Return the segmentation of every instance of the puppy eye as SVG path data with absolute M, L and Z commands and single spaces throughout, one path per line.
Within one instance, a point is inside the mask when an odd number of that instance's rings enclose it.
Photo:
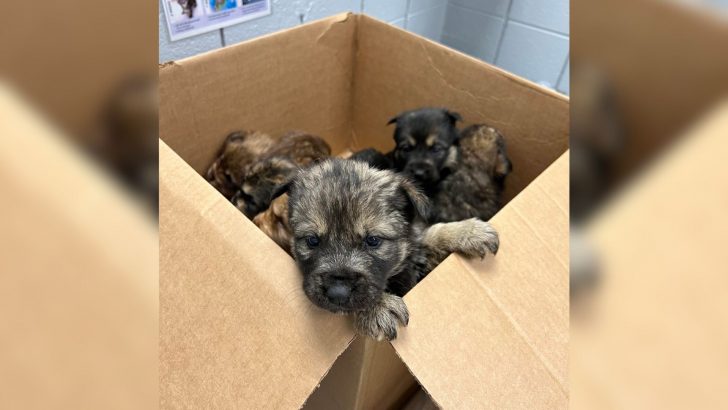
M 374 248 L 378 247 L 381 243 L 381 238 L 374 236 L 369 235 L 365 238 L 365 242 L 367 246 Z
M 311 236 L 306 237 L 306 241 L 309 248 L 314 248 L 319 246 L 320 242 L 319 238 L 315 235 L 311 235 Z
M 403 145 L 405 146 L 401 146 L 400 149 L 405 152 L 409 152 L 412 151 L 413 147 L 414 146 L 408 145 Z
M 440 145 L 435 145 L 431 147 L 431 151 L 434 152 L 442 152 L 444 149 L 444 147 Z

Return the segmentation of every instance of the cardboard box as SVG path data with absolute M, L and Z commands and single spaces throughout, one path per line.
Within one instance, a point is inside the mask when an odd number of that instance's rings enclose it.
M 403 406 L 421 385 L 436 404 L 446 408 L 565 408 L 568 403 L 568 98 L 420 37 L 362 15 L 343 14 L 160 67 L 160 395 L 163 408 L 236 407 L 269 408 L 385 408 Z M 349 319 L 314 307 L 301 291 L 301 278 L 293 260 L 201 178 L 227 133 L 241 129 L 262 130 L 275 135 L 297 128 L 325 137 L 335 153 L 369 147 L 387 150 L 393 146 L 392 130 L 384 124 L 398 111 L 427 105 L 446 106 L 462 114 L 466 123 L 485 122 L 503 131 L 515 169 L 507 182 L 507 205 L 491 221 L 502 235 L 499 256 L 481 261 L 451 255 L 404 298 L 411 313 L 410 323 L 390 345 L 356 337 Z

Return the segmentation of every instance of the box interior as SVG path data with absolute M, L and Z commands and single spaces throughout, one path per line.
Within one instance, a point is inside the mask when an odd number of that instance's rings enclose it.
M 161 321 L 165 325 L 165 314 L 179 319 L 178 305 L 203 316 L 216 314 L 204 309 L 206 295 L 198 296 L 194 286 L 209 287 L 226 295 L 225 286 L 211 284 L 213 280 L 246 282 L 245 287 L 300 287 L 299 275 L 291 259 L 201 178 L 228 133 L 243 129 L 259 130 L 278 136 L 294 128 L 320 135 L 330 144 L 334 153 L 372 146 L 386 152 L 392 148 L 392 127 L 385 126 L 389 118 L 404 110 L 425 106 L 443 106 L 461 113 L 465 124 L 486 123 L 500 129 L 506 138 L 508 153 L 514 168 L 506 183 L 505 202 L 510 201 L 568 149 L 568 98 L 465 55 L 363 15 L 344 14 L 180 61 L 168 63 L 160 69 L 160 105 L 161 165 L 170 177 L 160 183 L 160 200 L 173 206 L 160 210 L 161 235 L 177 238 L 169 253 L 169 263 L 163 263 L 160 284 Z M 408 349 L 356 338 L 320 383 L 320 387 L 308 400 L 309 409 L 334 404 L 362 408 L 397 404 L 417 391 L 414 379 L 400 358 Z M 307 312 L 315 317 L 308 323 L 295 325 L 294 336 L 310 338 L 312 323 L 332 332 L 311 349 L 324 361 L 342 354 L 346 333 L 338 332 L 336 326 L 351 326 L 340 323 L 328 324 L 331 315 Z M 416 306 L 418 298 L 437 298 L 436 285 L 450 269 L 473 273 L 494 265 L 489 262 L 466 266 L 461 259 L 451 257 L 406 297 Z M 200 257 L 216 267 L 212 276 L 181 290 L 170 276 L 183 275 L 193 265 L 204 270 Z M 253 272 L 261 254 L 275 263 L 281 277 L 240 276 L 241 272 Z M 311 310 L 304 301 L 287 299 L 269 315 L 284 323 L 286 313 Z M 510 224 L 516 237 L 538 237 L 539 229 L 525 230 L 521 220 Z M 568 221 L 568 214 L 558 206 L 569 189 L 558 187 L 558 201 L 543 208 L 543 213 L 554 209 Z M 169 361 L 180 360 L 175 339 L 162 337 Z M 264 349 L 269 354 L 295 355 L 302 353 L 281 343 Z M 537 208 L 554 194 L 537 191 L 524 201 Z M 253 357 L 227 343 L 214 347 L 249 360 Z M 548 285 L 567 304 L 568 282 L 557 281 L 558 286 Z M 170 257 L 186 246 L 201 251 L 174 261 Z M 309 375 L 326 373 L 307 360 L 300 371 Z M 177 323 L 168 322 L 171 333 L 192 324 L 186 316 Z M 540 263 L 560 263 L 564 249 L 557 247 L 556 252 Z M 503 266 L 524 270 L 529 254 Z M 501 307 L 497 302 L 471 314 L 495 314 Z M 562 158 L 555 177 L 564 178 L 568 159 Z M 212 322 L 202 333 L 230 331 Z M 181 383 L 171 369 L 162 368 L 162 377 Z M 224 263 L 204 255 L 221 251 L 229 261 Z M 189 349 L 211 348 L 197 340 L 184 344 Z M 265 325 L 254 313 L 244 311 L 259 328 Z M 210 372 L 209 377 L 217 380 L 236 376 Z M 253 296 L 240 309 L 263 303 Z M 517 218 L 526 208 L 514 208 L 508 218 Z M 200 238 L 189 237 L 189 225 L 195 226 Z M 501 225 L 508 229 L 508 219 L 495 216 Z M 192 292 L 195 303 L 181 302 Z M 183 169 L 190 165 L 197 174 L 193 176 Z M 246 249 L 232 252 L 244 240 Z M 524 331 L 542 332 L 538 325 Z M 525 312 L 513 312 L 518 317 L 528 317 Z M 180 187 L 190 187 L 189 192 L 180 192 Z M 239 391 L 229 395 L 240 400 Z M 256 369 L 275 379 L 265 369 Z M 519 341 L 519 349 L 528 347 Z

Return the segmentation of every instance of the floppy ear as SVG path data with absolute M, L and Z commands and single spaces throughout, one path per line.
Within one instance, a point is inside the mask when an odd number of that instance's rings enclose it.
M 390 125 L 397 122 L 400 117 L 400 115 L 398 115 L 396 116 L 391 118 L 387 123 L 387 125 Z
M 454 126 L 458 121 L 462 121 L 462 117 L 461 116 L 459 113 L 453 111 L 445 110 L 445 112 L 448 117 Z
M 495 172 L 497 176 L 501 178 L 505 178 L 513 169 L 511 161 L 506 156 L 505 152 L 500 151 L 497 156 L 496 161 Z
M 401 187 L 416 215 L 425 220 L 429 220 L 431 207 L 430 202 L 426 195 L 410 180 L 406 178 L 402 178 Z
M 273 190 L 271 194 L 271 201 L 286 193 L 288 193 L 293 183 L 293 179 L 289 179 L 283 183 L 276 186 Z

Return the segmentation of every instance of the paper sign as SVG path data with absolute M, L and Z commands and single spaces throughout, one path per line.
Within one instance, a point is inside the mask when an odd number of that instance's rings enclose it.
M 170 39 L 174 41 L 226 27 L 270 14 L 271 10 L 270 0 L 163 0 L 164 10 L 170 34 Z

